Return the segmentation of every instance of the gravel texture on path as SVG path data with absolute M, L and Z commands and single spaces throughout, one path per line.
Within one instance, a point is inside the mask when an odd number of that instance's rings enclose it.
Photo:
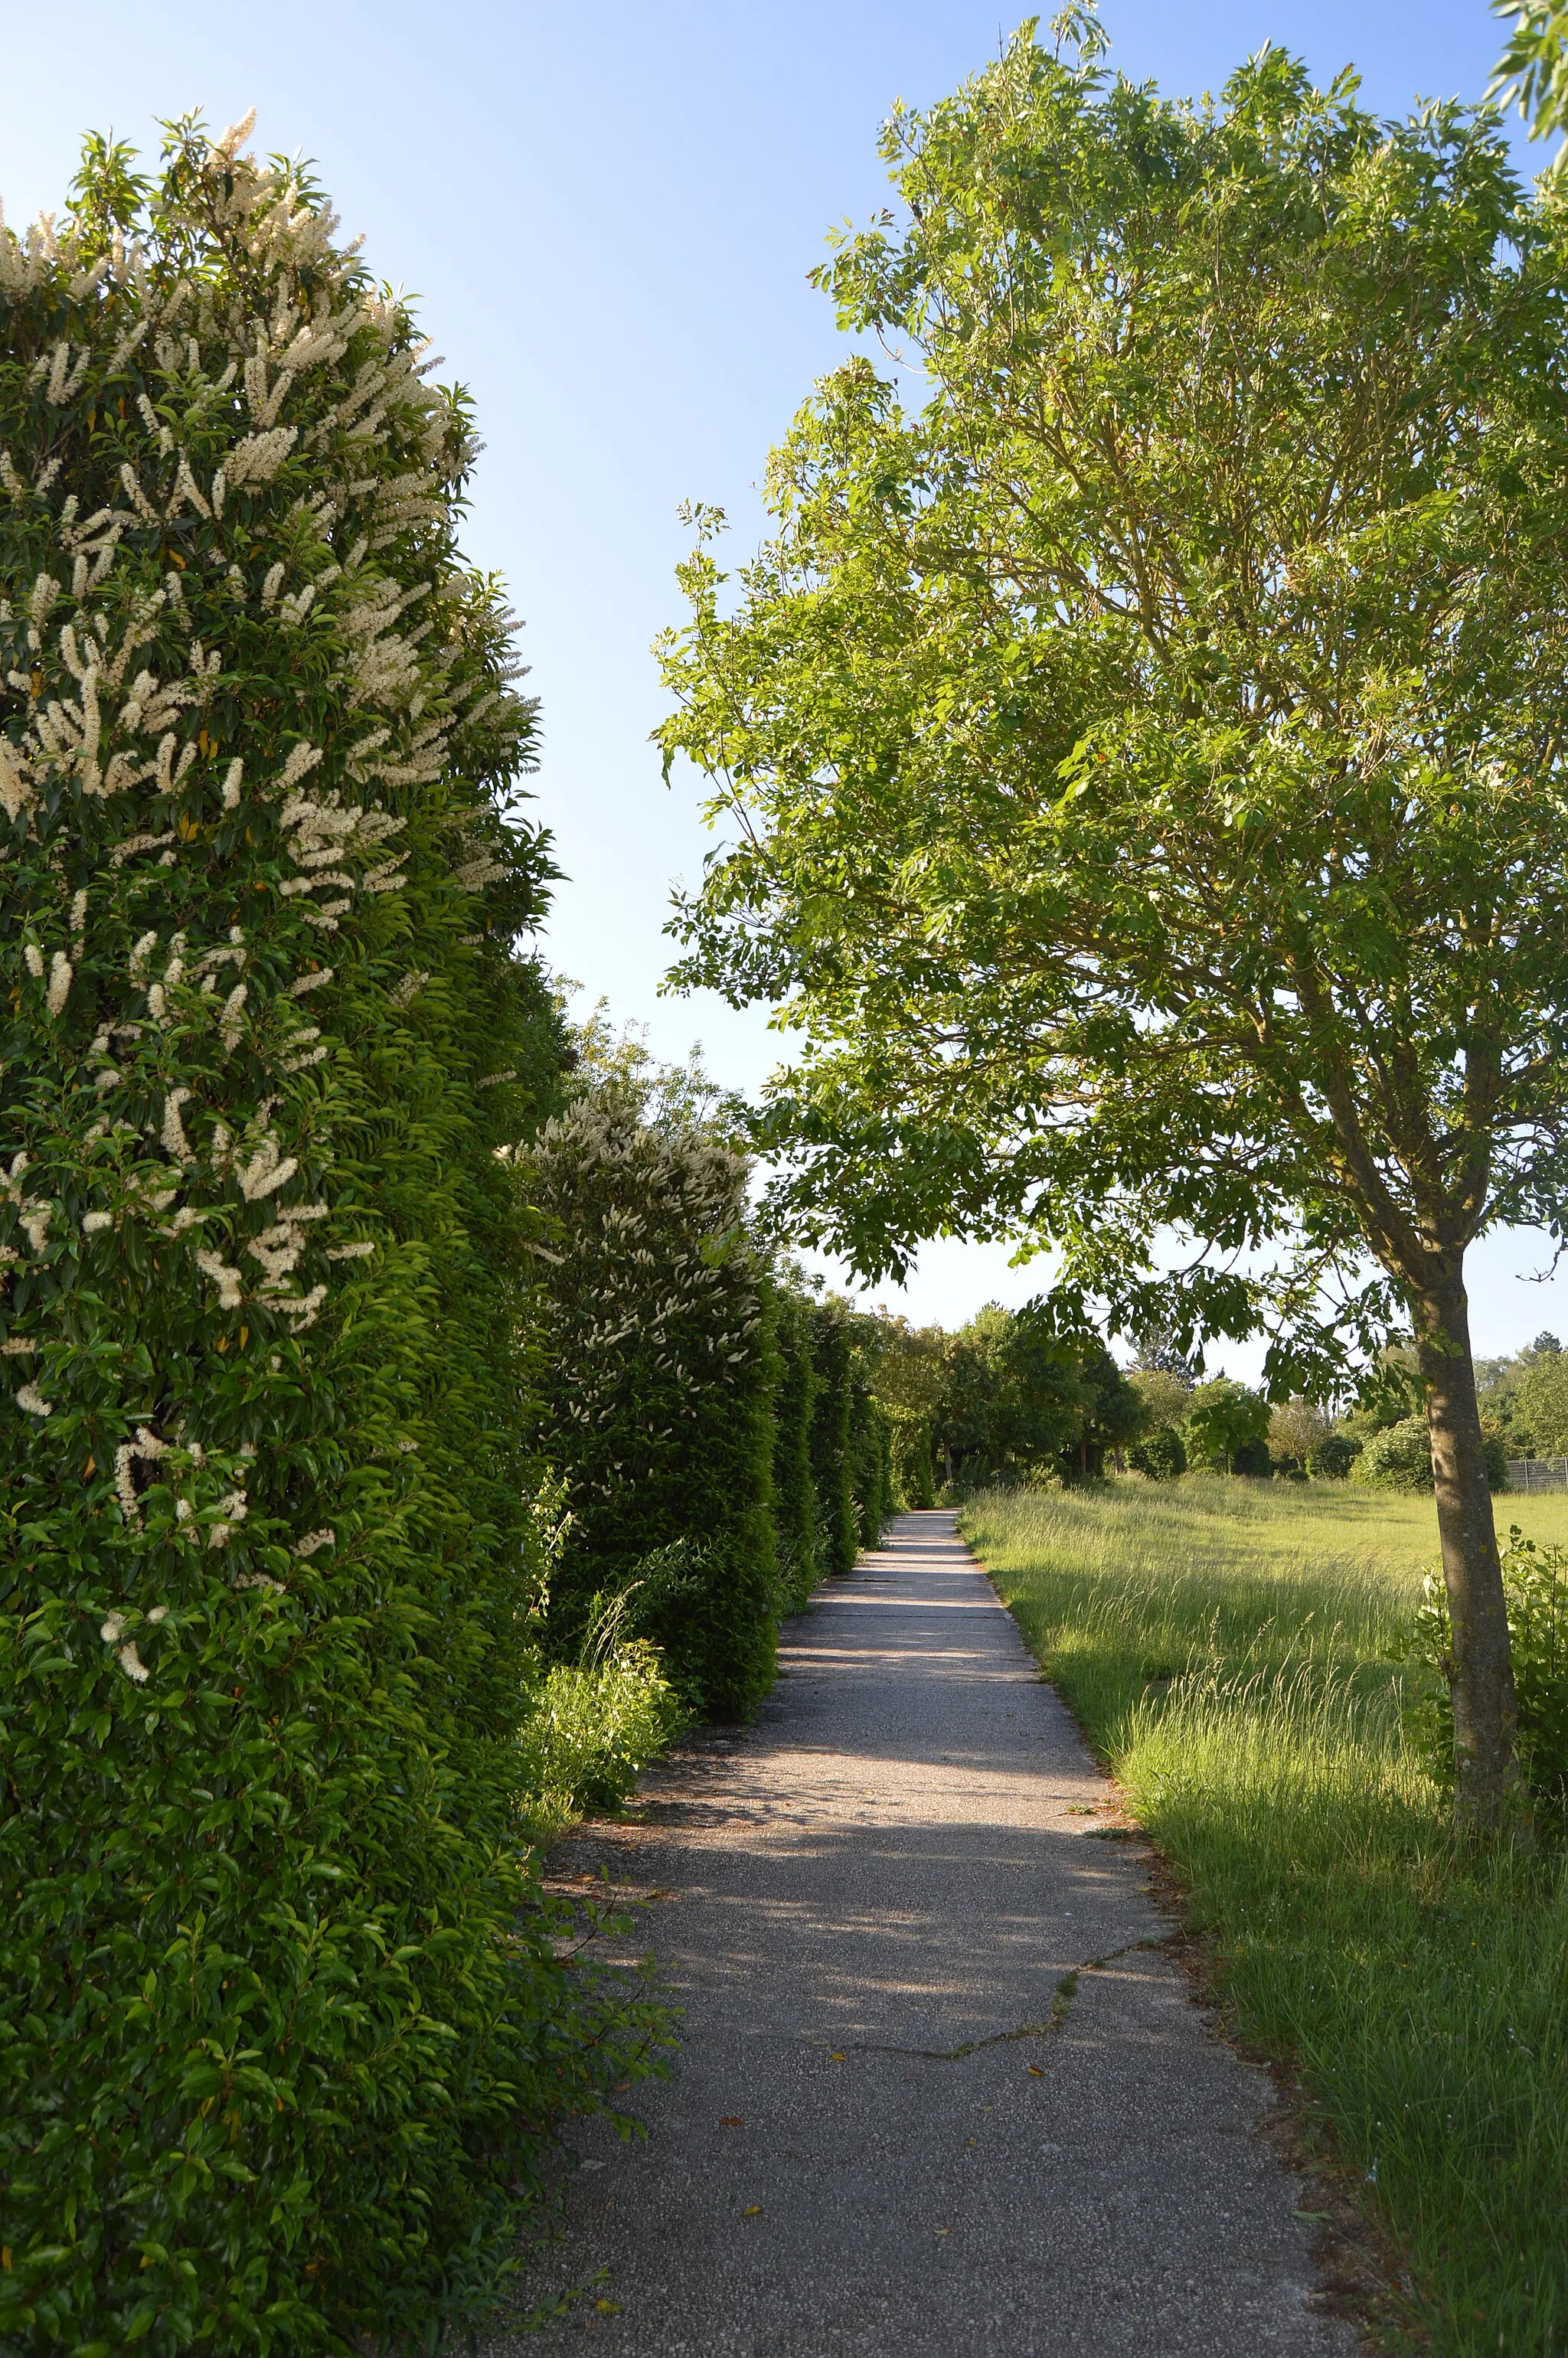
M 579 2131 L 561 2190 L 562 2230 L 527 2269 L 527 2301 L 587 2287 L 557 2322 L 492 2339 L 487 2358 L 537 2358 L 592 2333 L 597 2349 L 645 2358 L 1103 2358 L 1352 2357 L 1357 2335 L 1316 2305 L 1305 2199 L 1260 2132 L 1277 2103 L 1271 2082 L 1216 2038 L 1168 1955 L 1141 1844 L 1105 1837 L 1112 1794 L 981 1572 L 940 1511 L 901 1517 L 886 1542 L 785 1628 L 778 1687 L 754 1725 L 694 1739 L 644 1779 L 633 1822 L 585 1827 L 564 1864 L 650 1899 L 630 1947 L 652 1945 L 686 2016 L 673 2076 L 629 2097 L 648 2136 L 624 2146 L 600 2123 Z

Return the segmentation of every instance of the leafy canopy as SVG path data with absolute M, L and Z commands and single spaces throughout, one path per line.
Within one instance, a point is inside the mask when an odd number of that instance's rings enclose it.
M 683 981 L 773 1002 L 803 1040 L 762 1125 L 785 1214 L 867 1273 L 901 1269 L 922 1236 L 1006 1233 L 1062 1249 L 1068 1282 L 1099 1292 L 1131 1330 L 1166 1319 L 1178 1339 L 1271 1325 L 1271 1390 L 1327 1382 L 1349 1336 L 1371 1344 L 1399 1307 L 1451 1282 L 1466 1244 L 1495 1220 L 1559 1222 L 1568 1133 L 1562 749 L 1568 715 L 1563 210 L 1552 189 L 1523 195 L 1495 113 L 1437 103 L 1392 124 L 1364 111 L 1351 73 L 1319 92 L 1295 59 L 1267 49 L 1201 105 L 1109 77 L 1090 41 L 1054 57 L 1024 28 L 992 68 L 927 114 L 896 112 L 884 136 L 899 201 L 817 274 L 861 349 L 819 385 L 771 463 L 775 535 L 730 589 L 706 546 L 683 570 L 691 619 L 662 649 L 676 708 L 662 742 L 708 772 L 731 838 L 680 914 Z M 1204 1241 L 1173 1299 L 1144 1274 L 1162 1228 Z

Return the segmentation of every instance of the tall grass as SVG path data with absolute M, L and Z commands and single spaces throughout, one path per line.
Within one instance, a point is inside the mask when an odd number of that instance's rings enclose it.
M 1420 1578 L 1437 1544 L 1430 1501 L 1347 1492 L 1341 1485 L 1283 1486 L 1190 1478 L 1167 1489 L 1130 1476 L 1091 1492 L 981 1494 L 960 1521 L 1041 1660 L 1188 1888 L 1191 1921 L 1212 1943 L 1237 2022 L 1268 2050 L 1292 2060 L 1359 2185 L 1407 2255 L 1414 2309 L 1440 2358 L 1559 2358 L 1568 2348 L 1568 1874 L 1552 1843 L 1532 1859 L 1476 1860 L 1454 1849 L 1444 1799 L 1403 1742 L 1400 1708 L 1418 1672 L 1402 1656 Z M 1499 1499 L 1500 1516 L 1540 1541 L 1568 1538 L 1568 1498 Z

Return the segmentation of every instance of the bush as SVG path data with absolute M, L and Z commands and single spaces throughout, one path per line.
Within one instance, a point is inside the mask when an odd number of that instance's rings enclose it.
M 935 1501 L 934 1438 L 930 1416 L 894 1409 L 889 1412 L 892 1419 L 892 1470 L 895 1499 L 910 1509 L 932 1509 Z
M 1520 1765 L 1535 1801 L 1560 1812 L 1568 1806 L 1568 1549 L 1554 1545 L 1539 1549 L 1514 1526 L 1501 1558 L 1518 1710 L 1518 1744 Z M 1445 1790 L 1454 1784 L 1454 1742 L 1452 1636 L 1444 1579 L 1439 1569 L 1427 1576 L 1417 1617 L 1415 1650 L 1443 1682 L 1438 1694 L 1421 1697 L 1407 1712 L 1407 1722 L 1428 1768 Z
M 818 1581 L 818 1507 L 811 1455 L 813 1415 L 818 1386 L 812 1353 L 812 1307 L 808 1300 L 785 1284 L 774 1291 L 774 1344 L 778 1371 L 773 1401 L 773 1510 L 782 1610 L 788 1615 L 804 1610 Z
M 1430 1491 L 1433 1483 L 1427 1422 L 1423 1415 L 1408 1417 L 1369 1434 L 1355 1467 L 1355 1480 L 1372 1487 L 1414 1491 Z
M 756 1707 L 772 1683 L 779 1600 L 773 1517 L 773 1394 L 779 1370 L 772 1338 L 773 1303 L 765 1269 L 744 1228 L 747 1163 L 718 1139 L 684 1122 L 648 1123 L 630 1100 L 612 1090 L 586 1098 L 547 1124 L 520 1164 L 549 1233 L 535 1321 L 539 1447 L 562 1472 L 572 1522 L 551 1590 L 544 1642 L 555 1660 L 576 1660 L 599 1599 L 629 1586 L 647 1553 L 691 1540 L 691 1586 L 670 1589 L 658 1617 L 641 1617 L 640 1629 L 662 1648 L 667 1674 L 689 1708 L 709 1717 L 741 1718 Z
M 890 1415 L 871 1392 L 869 1371 L 862 1366 L 855 1369 L 850 1401 L 849 1472 L 859 1551 L 875 1548 L 892 1514 L 892 1429 Z
M 1130 1469 L 1156 1481 L 1174 1480 L 1185 1473 L 1187 1459 L 1181 1434 L 1172 1427 L 1161 1427 L 1131 1445 L 1127 1454 L 1127 1461 Z
M 1267 1473 L 1271 1469 L 1267 1444 L 1271 1412 L 1265 1398 L 1230 1379 L 1219 1377 L 1197 1388 L 1191 1396 L 1184 1436 L 1189 1463 L 1220 1468 L 1228 1473 Z
M 1236 1476 L 1267 1479 L 1274 1470 L 1272 1455 L 1267 1439 L 1243 1439 L 1232 1452 L 1230 1471 Z
M 0 1214 L 6 1610 L 0 1627 L 0 2165 L 6 2188 L 0 2341 L 7 2350 L 286 2352 L 434 2342 L 483 2310 L 557 2107 L 591 2105 L 635 2061 L 620 1996 L 607 2008 L 557 1963 L 518 1836 L 524 1764 L 515 1731 L 533 1565 L 519 1414 L 520 1218 L 496 1143 L 532 1119 L 562 1046 L 538 974 L 505 948 L 541 904 L 545 846 L 500 817 L 532 739 L 492 585 L 462 568 L 452 532 L 473 445 L 461 403 L 426 387 L 411 318 L 331 243 L 331 218 L 308 183 L 181 127 L 148 210 L 124 152 L 91 146 L 72 224 L 0 241 L 0 775 L 5 1172 Z
M 1313 1444 L 1307 1458 L 1307 1473 L 1317 1478 L 1342 1480 L 1346 1478 L 1365 1445 L 1361 1441 L 1339 1430 L 1330 1430 Z
M 531 1696 L 522 1736 L 530 1790 L 538 1797 L 535 1811 L 536 1832 L 547 1833 L 584 1812 L 613 1808 L 631 1793 L 640 1770 L 670 1744 L 685 1718 L 677 1695 L 664 1674 L 661 1654 L 648 1640 L 633 1638 L 612 1647 L 587 1665 L 557 1665 L 544 1671 Z
M 1424 1415 L 1411 1416 L 1369 1434 L 1355 1467 L 1355 1480 L 1375 1487 L 1429 1492 L 1433 1483 L 1428 1429 Z M 1483 1444 L 1489 1486 L 1495 1493 L 1508 1487 L 1507 1443 L 1500 1427 L 1488 1419 L 1483 1422 Z
M 818 1519 L 819 1563 L 825 1573 L 842 1574 L 853 1569 L 860 1548 L 859 1517 L 852 1486 L 851 1422 L 854 1379 L 854 1348 L 849 1316 L 841 1304 L 827 1301 L 810 1305 L 811 1348 L 817 1383 L 811 1433 L 811 1456 Z

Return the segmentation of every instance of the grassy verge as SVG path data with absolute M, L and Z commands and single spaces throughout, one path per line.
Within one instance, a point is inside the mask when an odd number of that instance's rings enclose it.
M 1443 1799 L 1401 1743 L 1400 1695 L 1414 1673 L 1399 1657 L 1421 1573 L 1436 1552 L 1431 1504 L 1319 1484 L 1297 1487 L 1190 1478 L 1166 1489 L 1130 1476 L 1092 1493 L 982 1494 L 959 1519 L 1033 1649 L 1190 1892 L 1191 1921 L 1213 1944 L 1237 2023 L 1263 2047 L 1291 2061 L 1408 2258 L 1421 2319 L 1440 2358 L 1560 2358 L 1568 2348 L 1568 1875 L 1559 1850 L 1530 1862 L 1466 1860 L 1450 1844 Z M 1568 1540 L 1568 1498 L 1499 1500 L 1500 1516 L 1539 1541 Z

